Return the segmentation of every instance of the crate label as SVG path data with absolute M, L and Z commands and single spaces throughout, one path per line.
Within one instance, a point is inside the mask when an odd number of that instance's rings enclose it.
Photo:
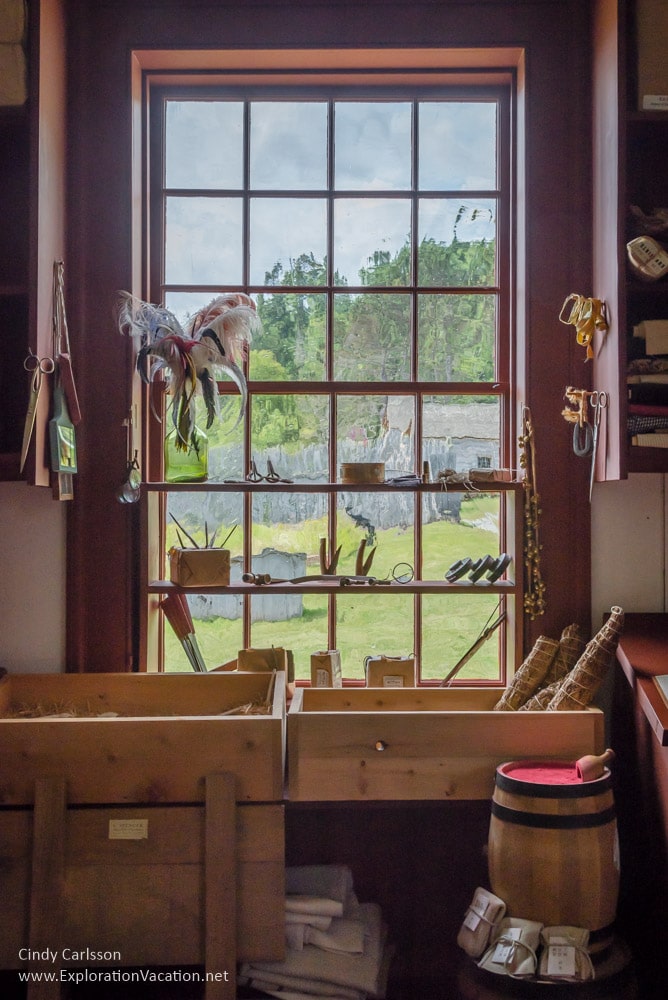
M 389 688 L 400 688 L 404 687 L 404 677 L 401 675 L 385 675 L 383 678 L 383 686 Z
M 643 95 L 642 106 L 642 110 L 668 110 L 668 95 Z
M 148 819 L 111 819 L 109 822 L 109 828 L 108 839 L 122 839 L 135 840 L 148 839 Z

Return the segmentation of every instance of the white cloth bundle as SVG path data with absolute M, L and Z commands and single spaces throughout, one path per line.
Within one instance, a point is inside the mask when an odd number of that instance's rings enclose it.
M 260 981 L 269 984 L 273 983 L 276 990 L 280 987 L 310 996 L 334 996 L 354 1000 L 367 996 L 380 997 L 384 994 L 388 964 L 385 950 L 386 930 L 382 920 L 380 908 L 374 903 L 359 904 L 359 916 L 364 926 L 364 952 L 359 954 L 324 950 L 312 944 L 305 944 L 300 952 L 289 948 L 284 961 L 245 963 L 241 968 L 240 976 L 254 986 Z
M 353 879 L 351 870 L 345 865 L 307 865 L 305 866 L 294 866 L 286 868 L 286 875 L 285 890 L 287 895 L 316 896 L 338 901 L 345 905 L 347 899 L 353 891 Z
M 286 913 L 300 915 L 304 923 L 308 921 L 308 916 L 325 917 L 342 917 L 344 910 L 344 903 L 338 900 L 309 895 L 287 895 L 285 902 Z
M 302 950 L 305 945 L 310 944 L 327 951 L 355 954 L 361 954 L 364 949 L 365 926 L 361 920 L 357 920 L 342 918 L 333 918 L 328 929 L 321 930 L 308 923 L 290 924 L 286 926 L 286 939 L 288 946 L 297 950 Z

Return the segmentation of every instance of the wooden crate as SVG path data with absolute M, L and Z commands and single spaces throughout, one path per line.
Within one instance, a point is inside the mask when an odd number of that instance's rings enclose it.
M 281 673 L 236 673 L 198 674 L 100 674 L 6 675 L 0 682 L 0 805 L 32 804 L 35 779 L 54 775 L 66 778 L 68 804 L 203 802 L 205 775 L 223 771 L 235 774 L 237 801 L 280 801 L 283 796 L 285 710 L 285 676 Z M 221 714 L 254 700 L 264 700 L 270 692 L 271 711 L 267 714 Z M 73 710 L 82 714 L 72 718 L 38 718 L 16 717 L 21 710 Z M 98 717 L 101 712 L 118 712 L 118 717 Z
M 598 708 L 575 712 L 493 712 L 500 692 L 490 689 L 312 689 L 298 689 L 291 703 L 287 723 L 288 751 L 288 788 L 290 800 L 308 801 L 492 799 L 496 765 L 519 758 L 576 759 L 586 753 L 601 753 L 604 747 L 604 718 Z
M 66 812 L 62 887 L 63 901 L 59 932 L 48 937 L 48 947 L 58 952 L 58 966 L 185 966 L 205 963 L 205 937 L 204 806 L 186 806 L 69 808 Z M 284 892 L 284 806 L 251 804 L 236 809 L 236 957 L 240 960 L 280 959 L 284 952 L 283 900 Z M 9 969 L 28 965 L 20 957 L 30 939 L 30 912 L 32 841 L 32 809 L 11 809 L 0 811 L 0 895 L 6 932 L 0 938 L 0 968 Z M 146 823 L 147 837 L 126 840 L 110 837 L 111 823 Z M 86 949 L 111 953 L 107 960 L 86 957 Z

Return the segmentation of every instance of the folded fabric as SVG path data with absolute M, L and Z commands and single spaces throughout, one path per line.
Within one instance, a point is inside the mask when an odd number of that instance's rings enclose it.
M 365 929 L 364 950 L 360 955 L 329 951 L 307 944 L 300 951 L 288 949 L 285 959 L 281 961 L 247 963 L 241 966 L 241 974 L 251 979 L 258 978 L 284 985 L 289 988 L 300 989 L 299 981 L 315 982 L 328 987 L 330 994 L 334 986 L 357 990 L 378 997 L 382 977 L 386 929 L 382 919 L 380 908 L 376 903 L 364 903 L 359 905 L 359 913 Z
M 305 943 L 310 944 L 327 951 L 355 954 L 362 954 L 364 950 L 365 934 L 365 926 L 363 921 L 340 918 L 334 918 L 328 930 L 323 931 L 311 926 L 305 926 Z
M 285 920 L 286 924 L 310 925 L 321 930 L 326 930 L 330 927 L 333 917 L 306 912 L 307 913 L 293 912 L 286 910 L 285 915 Z
M 344 903 L 334 899 L 303 895 L 288 895 L 285 900 L 285 910 L 290 913 L 297 914 L 303 914 L 330 917 L 342 917 L 344 910 Z
M 287 895 L 296 895 L 321 897 L 345 903 L 346 899 L 353 889 L 353 880 L 352 873 L 349 867 L 342 865 L 306 865 L 287 867 L 285 875 L 285 890 Z
M 543 947 L 540 958 L 539 971 L 542 977 L 564 981 L 580 981 L 594 978 L 594 968 L 588 951 L 589 933 L 587 929 L 570 926 L 552 926 L 541 929 L 541 940 Z
M 490 945 L 478 963 L 479 967 L 497 974 L 519 977 L 534 975 L 537 968 L 537 951 L 540 940 L 540 934 L 543 925 L 537 922 L 513 917 L 504 917 L 494 929 Z
M 490 891 L 477 886 L 471 903 L 468 907 L 457 937 L 457 943 L 466 953 L 475 958 L 479 958 L 487 948 L 493 928 L 505 915 L 506 907 L 504 901 Z
M 326 992 L 317 992 L 321 984 L 313 984 L 306 981 L 302 982 L 304 989 L 296 989 L 257 977 L 250 979 L 240 978 L 241 985 L 247 985 L 268 995 L 277 997 L 281 1000 L 311 1000 L 315 998 L 319 1000 L 365 1000 L 366 994 L 360 991 L 352 990 L 346 990 L 334 992 L 328 987 Z M 315 989 L 309 988 L 315 985 Z

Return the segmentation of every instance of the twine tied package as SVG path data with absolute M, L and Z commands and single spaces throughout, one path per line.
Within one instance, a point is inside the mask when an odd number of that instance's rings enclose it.
M 368 687 L 415 687 L 416 683 L 415 668 L 415 656 L 391 656 L 379 655 L 366 657 L 365 664 L 366 683 Z
M 170 580 L 179 586 L 188 587 L 228 586 L 230 581 L 230 551 L 222 548 L 188 548 L 172 547 L 169 551 Z

